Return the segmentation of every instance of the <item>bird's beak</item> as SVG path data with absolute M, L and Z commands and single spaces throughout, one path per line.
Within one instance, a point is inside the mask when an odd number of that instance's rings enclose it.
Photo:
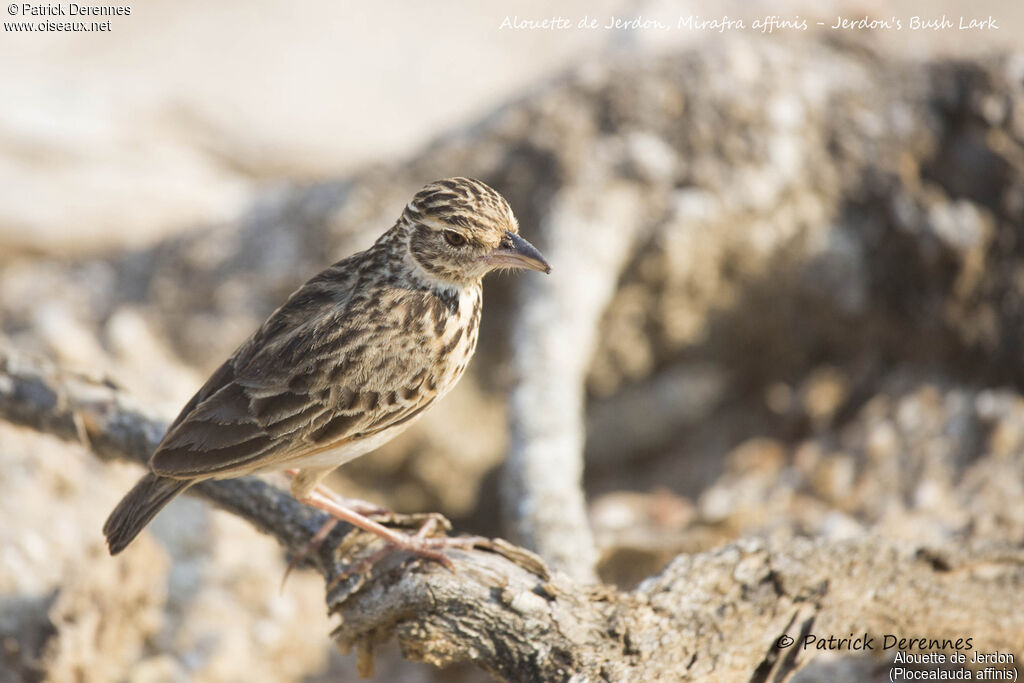
M 499 246 L 490 252 L 484 257 L 487 263 L 494 268 L 524 268 L 548 273 L 552 272 L 550 266 L 538 250 L 531 244 L 517 234 L 507 230 Z

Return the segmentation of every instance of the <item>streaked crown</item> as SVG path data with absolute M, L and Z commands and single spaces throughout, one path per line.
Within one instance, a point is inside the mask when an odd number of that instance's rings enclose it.
M 436 227 L 458 226 L 473 232 L 486 233 L 498 228 L 518 234 L 518 223 L 508 203 L 497 191 L 475 178 L 455 177 L 433 182 L 427 185 L 416 194 L 406 208 L 407 215 L 416 222 L 423 223 Z

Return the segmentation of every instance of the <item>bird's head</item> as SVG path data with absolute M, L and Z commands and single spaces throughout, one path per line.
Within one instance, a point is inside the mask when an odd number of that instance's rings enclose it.
M 497 269 L 530 269 L 550 273 L 550 267 L 538 250 L 518 234 L 518 223 L 507 201 L 496 191 L 481 181 L 469 178 L 457 177 L 434 182 L 421 189 L 407 206 L 403 215 L 404 222 L 408 227 L 409 253 L 413 260 L 433 277 L 447 282 L 462 283 L 477 281 L 489 271 Z

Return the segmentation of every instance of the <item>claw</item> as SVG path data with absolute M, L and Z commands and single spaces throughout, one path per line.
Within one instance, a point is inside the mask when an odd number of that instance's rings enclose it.
M 327 587 L 328 592 L 345 580 L 357 574 L 365 574 L 382 559 L 394 552 L 403 550 L 425 559 L 436 561 L 455 575 L 458 571 L 451 559 L 443 553 L 443 548 L 451 547 L 461 549 L 469 549 L 483 539 L 476 537 L 442 538 L 431 538 L 427 537 L 436 525 L 436 520 L 429 520 L 414 534 L 405 536 L 405 540 L 400 544 L 394 543 L 388 538 L 388 546 L 377 551 L 368 557 L 349 567 L 330 581 Z
M 284 586 L 290 574 L 307 556 L 318 551 L 320 547 L 333 529 L 337 526 L 339 520 L 332 517 L 323 523 L 316 533 L 305 546 L 296 553 L 290 560 L 287 566 L 281 581 L 280 588 L 283 591 Z

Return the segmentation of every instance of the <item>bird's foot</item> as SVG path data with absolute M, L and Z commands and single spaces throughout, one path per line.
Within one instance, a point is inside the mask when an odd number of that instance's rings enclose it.
M 305 560 L 309 556 L 318 552 L 320 548 L 330 533 L 337 525 L 339 520 L 332 517 L 325 521 L 318 530 L 305 545 L 297 552 L 293 555 L 289 561 L 281 581 L 281 588 L 282 590 L 291 572 Z
M 432 536 L 440 530 L 442 517 L 436 515 L 431 515 L 415 534 L 404 534 L 396 532 L 397 538 L 386 537 L 388 545 L 349 567 L 331 580 L 328 586 L 328 592 L 343 581 L 355 575 L 366 574 L 380 561 L 392 553 L 398 551 L 406 551 L 419 557 L 437 562 L 455 574 L 457 569 L 444 551 L 450 549 L 460 549 L 467 550 L 479 545 L 488 543 L 488 539 L 474 536 L 462 537 Z
M 368 518 L 376 518 L 386 521 L 395 518 L 395 513 L 388 509 L 361 499 L 343 497 L 322 484 L 317 484 L 313 490 L 316 495 L 330 501 L 332 505 L 350 510 L 356 514 Z M 307 544 L 291 557 L 283 575 L 281 585 L 282 589 L 291 572 L 309 556 L 318 552 L 330 533 L 337 525 L 340 518 L 333 516 L 323 523 Z M 287 469 L 285 474 L 293 478 L 299 474 L 299 469 Z
M 415 533 L 409 534 L 386 527 L 380 523 L 338 502 L 335 498 L 313 489 L 301 502 L 326 512 L 337 521 L 344 521 L 383 539 L 389 546 L 356 564 L 331 583 L 332 587 L 339 581 L 355 573 L 365 572 L 384 557 L 396 550 L 403 550 L 424 558 L 436 561 L 454 572 L 455 566 L 443 552 L 448 549 L 468 549 L 486 540 L 478 537 L 451 537 L 434 535 L 448 529 L 447 521 L 441 515 L 430 515 Z M 322 543 L 330 529 L 324 532 L 322 528 L 315 537 Z

